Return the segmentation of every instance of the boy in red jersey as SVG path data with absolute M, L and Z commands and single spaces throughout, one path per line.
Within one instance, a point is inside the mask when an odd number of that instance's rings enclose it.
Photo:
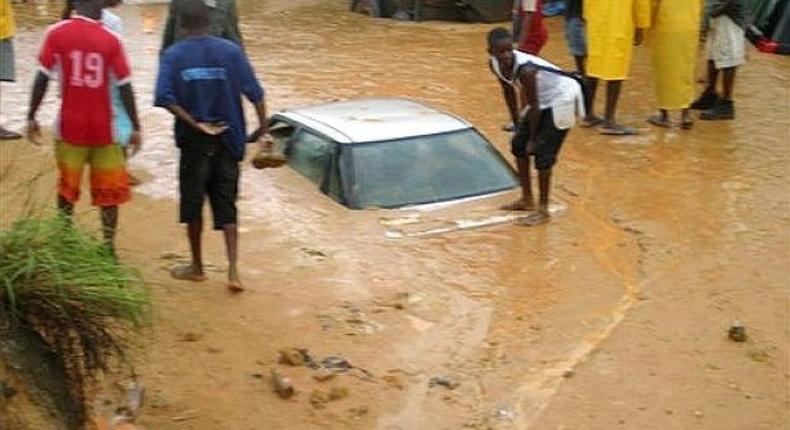
M 39 56 L 40 70 L 33 85 L 28 121 L 28 138 L 35 144 L 41 144 L 41 131 L 35 116 L 45 95 L 51 75 L 57 70 L 61 81 L 62 101 L 55 130 L 56 142 L 56 158 L 60 175 L 58 186 L 58 207 L 66 216 L 72 216 L 75 202 L 79 199 L 82 172 L 86 163 L 90 165 L 90 180 L 93 205 L 100 207 L 104 238 L 110 250 L 114 252 L 113 242 L 118 219 L 118 206 L 132 198 L 123 151 L 113 136 L 110 96 L 111 77 L 114 77 L 119 87 L 124 106 L 131 119 L 133 131 L 129 143 L 132 155 L 138 152 L 141 146 L 140 129 L 130 78 L 130 69 L 120 38 L 100 23 L 104 0 L 76 0 L 76 16 L 48 28 Z

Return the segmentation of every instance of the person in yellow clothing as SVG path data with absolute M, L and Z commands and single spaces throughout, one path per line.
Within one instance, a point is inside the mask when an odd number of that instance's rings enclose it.
M 13 12 L 10 0 L 0 0 L 0 82 L 15 82 L 14 54 L 13 37 L 15 34 L 15 25 L 13 16 Z M 0 140 L 10 140 L 19 139 L 23 136 L 18 133 L 7 130 L 0 125 Z
M 693 124 L 689 112 L 689 108 L 695 97 L 695 67 L 699 37 L 702 0 L 653 0 L 653 13 L 654 21 L 651 31 L 651 51 L 654 73 L 657 104 L 659 114 L 651 116 L 648 120 L 651 124 L 662 127 L 671 127 L 668 110 L 681 110 L 681 128 L 690 129 Z
M 650 0 L 585 0 L 583 13 L 587 24 L 588 46 L 588 58 L 587 73 L 589 77 L 590 111 L 586 126 L 592 126 L 602 124 L 601 133 L 612 135 L 628 135 L 636 133 L 634 129 L 616 123 L 616 107 L 623 81 L 628 77 L 631 61 L 633 45 L 642 44 L 643 30 L 650 27 L 650 19 L 651 7 Z M 593 106 L 598 80 L 607 81 L 607 91 L 605 117 L 602 121 L 594 115 Z

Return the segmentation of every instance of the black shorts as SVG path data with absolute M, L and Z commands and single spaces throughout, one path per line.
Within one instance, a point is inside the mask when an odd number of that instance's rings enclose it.
M 563 130 L 557 129 L 554 123 L 553 112 L 551 108 L 541 110 L 539 123 L 537 131 L 537 140 L 534 154 L 536 170 L 544 170 L 552 168 L 556 162 L 557 156 L 568 132 L 568 129 Z M 521 158 L 526 156 L 526 147 L 529 140 L 530 134 L 529 120 L 528 115 L 524 115 L 519 124 L 516 132 L 511 141 L 511 151 L 514 156 Z
M 231 155 L 226 143 L 219 137 L 206 135 L 201 133 L 193 133 L 180 144 L 181 153 L 179 170 L 180 192 L 180 223 L 190 223 L 202 221 L 202 209 L 205 197 L 208 196 L 213 213 L 214 229 L 219 230 L 225 225 L 237 223 L 237 211 L 235 202 L 237 198 L 239 174 L 239 164 Z

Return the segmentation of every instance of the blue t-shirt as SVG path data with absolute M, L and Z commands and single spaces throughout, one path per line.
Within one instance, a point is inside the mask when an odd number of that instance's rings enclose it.
M 223 39 L 211 36 L 201 36 L 188 38 L 168 48 L 161 57 L 154 105 L 161 107 L 176 104 L 183 108 L 199 122 L 226 122 L 230 127 L 221 135 L 236 160 L 243 160 L 245 147 L 245 122 L 241 99 L 242 94 L 253 103 L 261 102 L 265 92 L 256 79 L 254 72 L 246 56 L 238 45 Z M 175 127 L 176 143 L 180 146 L 193 131 L 190 126 L 176 119 Z

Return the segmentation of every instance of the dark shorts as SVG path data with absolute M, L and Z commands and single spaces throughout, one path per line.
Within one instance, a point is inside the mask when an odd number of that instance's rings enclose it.
M 180 223 L 190 223 L 202 221 L 202 208 L 206 196 L 208 196 L 213 215 L 214 229 L 219 230 L 225 225 L 237 223 L 237 211 L 235 202 L 237 198 L 239 174 L 239 164 L 231 155 L 226 144 L 219 137 L 209 136 L 204 134 L 194 133 L 187 138 L 180 146 L 181 154 L 179 170 L 180 192 Z
M 15 81 L 15 74 L 14 59 L 15 55 L 14 49 L 13 38 L 8 38 L 4 39 L 0 39 L 0 81 L 13 82 Z
M 587 43 L 585 23 L 581 17 L 570 17 L 566 19 L 565 26 L 565 35 L 569 50 L 572 56 L 577 57 L 587 57 Z
M 564 130 L 556 129 L 551 109 L 545 109 L 541 111 L 537 134 L 537 143 L 534 154 L 536 170 L 544 170 L 552 168 L 556 162 L 557 156 L 568 132 L 567 128 Z M 521 120 L 514 136 L 511 142 L 511 151 L 514 156 L 521 158 L 526 156 L 526 147 L 529 140 L 529 119 L 526 114 Z

